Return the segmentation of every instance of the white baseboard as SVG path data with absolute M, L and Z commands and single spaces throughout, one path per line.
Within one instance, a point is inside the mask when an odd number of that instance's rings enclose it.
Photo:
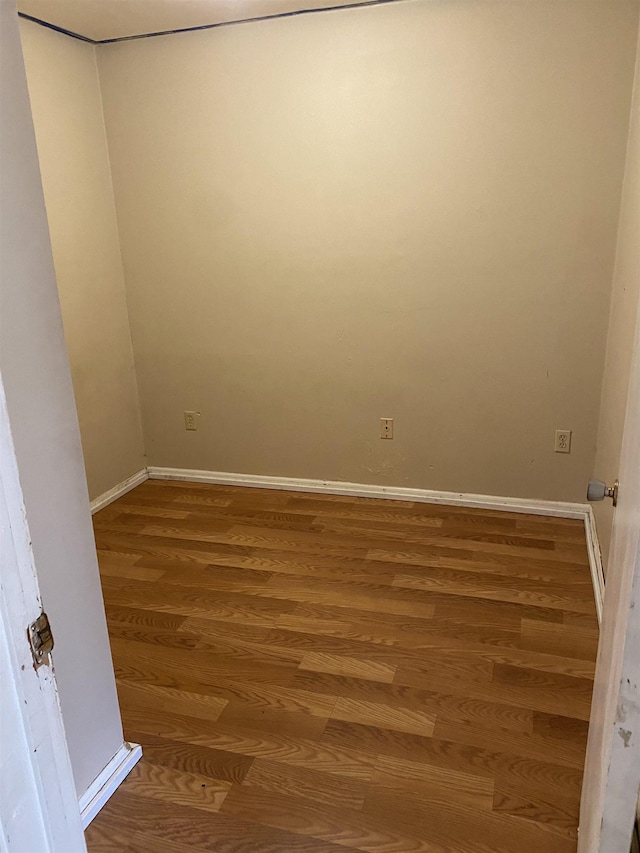
M 79 799 L 79 804 L 83 829 L 87 827 L 119 786 L 142 756 L 142 748 L 138 745 L 125 742 L 102 771 Z
M 92 501 L 90 505 L 92 514 L 94 514 L 119 498 L 149 478 L 147 468 L 143 468 L 125 480 L 115 486 Z
M 588 555 L 597 613 L 599 623 L 601 623 L 604 603 L 604 596 L 605 582 L 601 548 L 600 547 L 596 526 L 595 515 L 591 506 L 587 506 L 587 510 L 584 521 Z
M 196 470 L 156 467 L 152 466 L 147 469 L 150 479 L 180 480 L 273 489 L 414 501 L 462 506 L 549 516 L 583 519 L 589 508 L 586 504 L 438 491 L 431 490 L 325 480 L 305 479 Z

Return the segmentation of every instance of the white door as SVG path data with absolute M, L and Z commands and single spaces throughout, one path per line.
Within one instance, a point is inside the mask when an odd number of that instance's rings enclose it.
M 635 346 L 619 473 L 620 492 L 615 512 L 591 715 L 580 816 L 579 853 L 629 853 L 632 828 L 637 806 L 640 781 L 640 311 L 636 326 Z
M 81 853 L 86 850 L 51 658 L 35 669 L 26 629 L 42 612 L 29 531 L 6 409 L 4 392 L 0 379 L 0 853 Z

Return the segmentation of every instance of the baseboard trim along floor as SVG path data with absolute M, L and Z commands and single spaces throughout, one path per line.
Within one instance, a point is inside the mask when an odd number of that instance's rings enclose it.
M 92 501 L 90 505 L 92 514 L 96 513 L 139 485 L 149 479 L 149 474 L 147 469 L 143 468 Z
M 586 510 L 584 522 L 588 556 L 594 593 L 598 622 L 601 623 L 604 603 L 604 593 L 605 585 L 604 568 L 602 560 L 602 555 L 597 532 L 594 510 L 590 505 L 586 505 Z
M 142 749 L 140 745 L 125 742 L 116 753 L 100 774 L 96 778 L 79 800 L 79 804 L 83 829 L 87 827 L 117 789 L 142 756 Z
M 324 480 L 281 477 L 186 469 L 155 467 L 147 468 L 150 479 L 183 480 L 193 482 L 204 482 L 261 488 L 391 499 L 454 505 L 560 517 L 582 519 L 588 508 L 586 504 L 449 492 L 412 488 Z

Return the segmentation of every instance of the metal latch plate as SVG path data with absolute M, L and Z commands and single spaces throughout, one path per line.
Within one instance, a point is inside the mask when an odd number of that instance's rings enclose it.
M 29 625 L 27 631 L 30 645 L 35 665 L 37 667 L 46 662 L 47 658 L 54 646 L 54 640 L 47 614 L 43 612 L 34 622 Z

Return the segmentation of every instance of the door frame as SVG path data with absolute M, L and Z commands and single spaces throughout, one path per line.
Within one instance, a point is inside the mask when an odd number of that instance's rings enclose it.
M 0 800 L 1 848 L 4 853 L 22 853 L 27 849 L 45 853 L 85 853 L 86 849 L 58 694 L 52 657 L 35 669 L 27 636 L 27 626 L 39 616 L 42 609 L 28 520 L 26 514 L 2 381 L 0 375 L 0 562 L 2 569 L 0 588 L 0 640 L 2 644 L 0 677 L 3 687 L 0 703 L 3 724 L 0 732 L 3 744 L 0 766 L 0 784 L 4 793 Z
M 637 812 L 640 783 L 640 304 L 638 310 L 619 473 L 621 482 L 618 506 L 615 512 L 591 712 L 581 800 L 578 853 L 628 853 Z

